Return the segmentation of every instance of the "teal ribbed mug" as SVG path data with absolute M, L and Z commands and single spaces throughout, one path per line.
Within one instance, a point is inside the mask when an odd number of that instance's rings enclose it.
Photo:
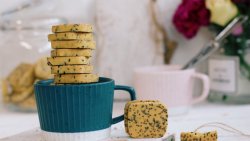
M 112 115 L 114 94 L 114 90 L 122 90 L 127 91 L 130 95 L 131 100 L 135 100 L 135 92 L 132 87 L 116 85 L 115 84 L 114 80 L 108 78 L 100 77 L 100 81 L 96 83 L 84 84 L 77 84 L 55 85 L 53 84 L 53 80 L 46 80 L 38 81 L 35 85 L 35 95 L 36 99 L 40 125 L 42 131 L 43 137 L 46 141 L 82 141 L 86 140 L 90 141 L 99 140 L 110 137 L 110 129 L 111 125 L 119 122 L 125 119 L 123 115 L 112 119 Z

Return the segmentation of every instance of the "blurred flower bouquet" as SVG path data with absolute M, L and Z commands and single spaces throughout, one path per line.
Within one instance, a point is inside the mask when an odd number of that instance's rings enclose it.
M 215 33 L 219 33 L 228 23 L 236 17 L 240 15 L 250 15 L 250 0 L 183 0 L 181 4 L 177 8 L 173 18 L 173 22 L 177 30 L 187 38 L 190 39 L 196 36 L 197 33 L 202 26 L 208 27 L 211 31 Z M 250 80 L 250 66 L 247 62 L 245 58 L 250 46 L 250 21 L 248 18 L 248 21 L 241 25 L 239 25 L 233 29 L 232 34 L 224 40 L 222 44 L 224 51 L 224 55 L 238 56 L 240 61 L 241 67 L 246 77 Z

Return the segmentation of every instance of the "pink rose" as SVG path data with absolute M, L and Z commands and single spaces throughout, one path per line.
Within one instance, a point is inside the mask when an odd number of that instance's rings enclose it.
M 243 28 L 241 24 L 239 24 L 235 26 L 232 30 L 232 35 L 239 36 L 243 33 Z
M 201 26 L 205 26 L 209 24 L 210 14 L 209 10 L 205 8 L 205 1 L 203 0 L 183 0 L 181 4 L 178 7 L 175 13 L 173 18 L 173 22 L 178 31 L 184 35 L 185 37 L 189 39 L 195 36 Z

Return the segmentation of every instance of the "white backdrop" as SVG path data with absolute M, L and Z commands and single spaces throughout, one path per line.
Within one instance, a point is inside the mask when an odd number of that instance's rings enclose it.
M 128 19 L 129 15 L 126 15 L 126 9 L 128 14 L 133 15 L 133 13 L 138 13 L 137 6 L 131 7 L 131 0 L 130 3 L 126 0 L 104 0 L 66 0 L 42 0 L 46 3 L 50 3 L 48 5 L 44 5 L 36 8 L 37 13 L 30 12 L 26 12 L 26 14 L 36 17 L 38 14 L 44 16 L 61 17 L 65 17 L 72 23 L 76 23 L 80 22 L 91 23 L 95 24 L 96 16 L 96 2 L 99 7 L 106 6 L 106 8 L 110 8 L 110 12 L 120 4 L 119 8 L 114 15 L 118 17 L 123 16 Z M 203 28 L 194 39 L 190 40 L 186 39 L 176 31 L 172 24 L 172 18 L 174 11 L 181 0 L 158 0 L 159 11 L 160 15 L 159 16 L 162 22 L 168 31 L 170 37 L 178 42 L 178 47 L 172 61 L 173 64 L 183 64 L 187 62 L 192 56 L 199 51 L 202 46 L 210 37 L 209 33 Z M 0 12 L 2 12 L 26 0 L 1 0 L 2 4 L 0 6 Z M 113 54 L 111 49 L 111 52 L 107 52 L 105 56 L 110 55 L 107 53 L 112 53 L 112 57 L 113 58 L 118 60 L 122 60 L 126 54 L 130 53 L 134 50 L 127 51 L 121 50 L 114 51 L 117 52 Z M 122 76 L 119 74 L 117 81 L 123 83 L 127 84 L 131 84 L 131 79 L 126 79 L 126 75 Z M 121 33 L 126 29 L 120 25 L 114 25 L 114 27 L 116 29 L 114 35 L 119 35 L 119 31 Z M 142 51 L 142 56 L 149 56 L 152 51 L 148 50 L 146 51 Z M 145 14 L 142 10 L 140 15 L 145 16 L 145 21 L 147 20 L 149 15 Z M 137 50 L 143 50 L 147 44 L 141 44 L 144 46 L 139 46 Z M 121 44 L 127 43 L 127 40 L 120 39 L 118 42 Z M 140 17 L 138 25 L 143 24 L 143 17 Z M 142 7 L 139 1 L 136 1 L 135 4 L 138 5 L 138 8 Z M 101 59 L 104 67 L 105 65 L 105 57 Z M 140 2 L 145 5 L 148 0 L 144 0 Z M 144 63 L 139 61 L 138 63 L 149 65 L 149 63 Z M 1 46 L 0 50 L 7 49 Z M 128 72 L 129 77 L 131 78 L 131 72 Z M 101 49 L 97 49 L 96 52 L 101 51 Z M 131 42 L 133 42 L 134 38 L 131 38 Z M 105 74 L 101 69 L 101 74 Z M 156 64 L 159 64 L 159 57 L 158 60 Z M 96 48 L 102 48 L 101 45 Z M 147 62 L 150 60 L 144 60 Z M 120 10 L 123 8 L 125 10 Z M 115 26 L 120 26 L 120 27 L 115 27 Z M 144 34 L 140 36 L 145 36 Z M 205 67 L 200 67 L 203 69 Z M 116 63 L 120 63 L 119 61 Z M 105 10 L 108 11 L 108 9 Z M 123 12 L 124 13 L 118 13 Z M 123 21 L 126 22 L 126 20 Z M 153 45 L 148 46 L 154 46 Z

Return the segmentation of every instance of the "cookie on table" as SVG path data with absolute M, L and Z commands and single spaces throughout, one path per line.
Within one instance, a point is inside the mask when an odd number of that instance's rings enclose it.
M 86 65 L 90 64 L 90 57 L 83 56 L 79 56 L 77 57 L 51 57 L 47 58 L 48 64 L 48 65 L 52 66 L 65 65 Z
M 56 33 L 65 32 L 93 32 L 93 28 L 92 25 L 88 24 L 62 24 L 64 25 L 60 25 L 52 26 L 52 32 Z
M 51 57 L 65 57 L 80 56 L 84 56 L 91 57 L 92 55 L 92 50 L 90 49 L 55 49 L 57 50 L 52 50 L 51 53 Z
M 23 63 L 19 65 L 18 65 L 10 74 L 7 78 L 7 80 L 10 84 L 13 90 L 17 92 L 19 91 L 23 91 L 23 88 L 26 88 L 32 86 L 34 81 L 35 81 L 34 65 L 30 64 Z
M 65 33 L 61 33 L 49 34 L 48 37 L 49 41 L 62 40 L 85 40 L 89 41 L 93 40 L 93 34 L 91 33 L 80 33 L 69 32 Z
M 127 102 L 124 108 L 124 124 L 126 133 L 128 133 L 128 125 L 127 127 L 128 123 L 127 125 L 128 117 L 127 119 L 128 107 L 129 107 L 131 103 L 146 102 L 157 102 L 154 100 L 135 100 Z
M 193 132 L 182 132 L 180 136 L 181 141 L 217 141 L 218 135 L 217 136 L 217 131 L 214 131 L 210 132 L 203 133 Z
M 168 123 L 167 124 L 168 119 L 168 115 L 166 107 L 160 102 L 158 101 L 132 101 L 125 106 L 125 125 L 126 131 L 129 135 L 130 137 L 135 138 L 158 138 L 163 137 L 166 132 Z
M 77 40 L 71 40 L 67 41 L 51 41 L 51 47 L 54 49 L 68 49 L 66 48 L 70 49 L 68 48 L 72 49 L 70 48 L 75 49 L 73 48 L 82 49 L 95 49 L 96 47 L 96 43 L 93 41 Z
M 33 85 L 28 88 L 22 90 L 24 91 L 19 92 L 15 92 L 15 91 L 12 93 L 10 98 L 11 102 L 17 103 L 21 102 L 25 100 L 32 95 L 33 95 L 34 89 Z
M 54 77 L 54 83 L 59 84 L 75 83 L 89 83 L 98 82 L 99 78 L 98 75 L 94 74 L 56 74 Z
M 49 65 L 48 67 L 47 59 L 48 58 L 44 57 L 42 58 L 35 63 L 35 76 L 40 79 L 48 79 L 53 78 L 53 75 L 51 73 L 51 69 Z
M 54 74 L 68 74 L 83 73 L 92 73 L 93 71 L 93 66 L 89 65 L 67 65 L 65 66 L 52 66 L 51 69 L 51 73 Z

